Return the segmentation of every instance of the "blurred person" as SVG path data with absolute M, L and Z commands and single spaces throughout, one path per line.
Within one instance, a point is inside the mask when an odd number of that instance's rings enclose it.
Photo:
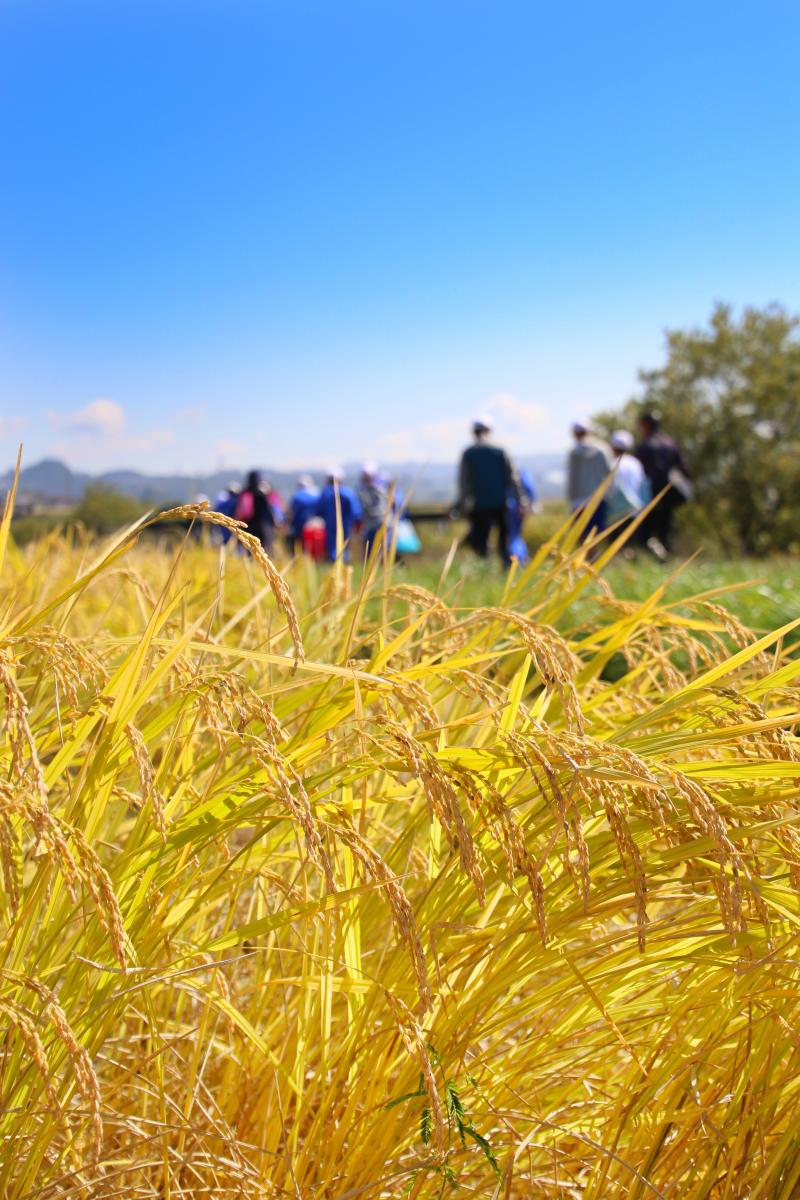
M 635 452 L 650 486 L 650 494 L 654 497 L 667 488 L 666 492 L 656 503 L 643 522 L 642 537 L 648 549 L 659 560 L 665 560 L 671 551 L 674 516 L 675 510 L 693 495 L 690 475 L 682 453 L 674 440 L 662 431 L 659 415 L 646 411 L 639 420 L 641 438 Z
M 376 464 L 369 462 L 362 466 L 358 495 L 363 515 L 364 539 L 366 554 L 370 553 L 376 536 L 389 515 L 390 504 L 389 497 L 391 483 L 382 477 Z M 387 538 L 391 535 L 387 525 Z
M 523 565 L 529 561 L 528 547 L 523 536 L 523 528 L 526 515 L 534 510 L 538 500 L 535 484 L 532 475 L 525 469 L 518 472 L 519 487 L 518 495 L 510 494 L 508 501 L 508 545 L 509 555 Z
M 634 454 L 634 437 L 628 430 L 616 430 L 609 439 L 613 457 L 614 480 L 607 493 L 608 517 L 610 523 L 635 514 L 646 504 L 649 498 L 649 484 L 640 460 Z
M 606 494 L 608 523 L 612 525 L 621 522 L 628 523 L 642 509 L 649 499 L 649 485 L 640 462 L 632 452 L 634 448 L 634 437 L 628 430 L 616 430 L 609 440 L 613 456 L 613 480 Z M 635 549 L 630 539 L 621 551 L 624 558 L 635 559 Z
M 228 516 L 233 517 L 235 512 L 238 499 L 241 489 L 240 485 L 234 481 L 230 481 L 227 486 L 219 490 L 214 499 L 214 510 Z
M 309 475 L 303 474 L 298 478 L 295 489 L 290 500 L 289 511 L 287 541 L 290 552 L 294 554 L 299 553 L 303 547 L 303 529 L 311 518 L 315 516 L 320 493 Z
M 214 510 L 226 516 L 234 518 L 241 489 L 237 482 L 231 481 L 216 494 L 213 505 Z M 220 527 L 215 527 L 215 534 L 223 545 L 227 544 L 232 535 L 230 530 Z
M 270 482 L 264 485 L 264 490 L 271 507 L 276 528 L 283 528 L 286 523 L 286 507 L 283 498 Z
M 355 491 L 343 483 L 343 471 L 338 467 L 330 467 L 326 473 L 326 482 L 321 491 L 316 504 L 315 514 L 325 522 L 325 533 L 326 555 L 329 561 L 334 562 L 337 558 L 337 507 L 341 517 L 342 544 L 341 556 L 344 561 L 349 561 L 349 540 L 353 532 L 360 524 L 362 517 L 361 503 Z
M 199 543 L 203 540 L 203 535 L 204 525 L 199 519 L 194 519 L 191 525 L 192 534 L 195 540 Z M 192 504 L 209 507 L 210 503 L 208 495 L 203 492 L 196 493 Z
M 458 509 L 470 521 L 466 542 L 480 558 L 487 558 L 490 537 L 493 527 L 497 530 L 497 551 L 505 565 L 509 564 L 507 505 L 511 496 L 519 503 L 519 483 L 507 452 L 489 441 L 492 429 L 490 418 L 480 415 L 472 422 L 473 444 L 463 452 L 460 464 Z
M 387 473 L 379 473 L 379 480 L 381 484 L 390 499 L 392 515 L 398 519 L 402 519 L 405 511 L 405 499 L 404 492 L 395 479 L 392 479 Z
M 234 518 L 244 522 L 247 532 L 256 538 L 266 550 L 270 549 L 273 541 L 275 529 L 275 518 L 267 495 L 263 487 L 260 471 L 254 470 L 249 472 L 245 484 L 238 497 Z
M 572 513 L 578 513 L 587 504 L 609 474 L 611 468 L 610 456 L 605 444 L 591 436 L 588 424 L 579 419 L 570 427 L 575 442 L 568 456 L 567 498 Z M 605 496 L 597 506 L 587 527 L 584 536 L 594 532 L 602 532 L 606 525 L 607 515 L 607 502 Z

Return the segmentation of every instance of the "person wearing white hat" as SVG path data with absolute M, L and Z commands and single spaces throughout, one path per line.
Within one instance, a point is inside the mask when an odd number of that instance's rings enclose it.
M 358 493 L 363 513 L 364 529 L 363 534 L 366 552 L 369 555 L 376 536 L 386 520 L 389 510 L 389 490 L 382 480 L 377 463 L 371 461 L 363 463 Z
M 610 456 L 606 446 L 591 436 L 587 421 L 577 419 L 571 426 L 574 445 L 568 457 L 567 470 L 567 497 L 571 511 L 576 512 L 583 508 L 602 484 L 611 469 Z M 604 498 L 597 507 L 586 533 L 603 530 L 606 523 L 606 502 Z
M 637 510 L 644 505 L 647 493 L 647 480 L 642 464 L 633 452 L 635 443 L 633 435 L 628 430 L 617 430 L 612 435 L 610 441 L 615 460 L 614 464 L 616 484 L 634 503 Z
M 648 488 L 647 481 L 642 465 L 632 452 L 635 444 L 632 434 L 626 430 L 617 430 L 611 436 L 610 443 L 614 457 L 614 479 L 607 493 L 608 515 L 609 524 L 634 516 L 646 504 Z
M 507 507 L 509 496 L 519 497 L 519 486 L 513 466 L 507 452 L 489 441 L 492 428 L 491 418 L 481 413 L 471 422 L 474 441 L 463 453 L 460 464 L 458 509 L 469 521 L 470 526 L 466 541 L 479 557 L 487 557 L 490 536 L 493 528 L 497 528 L 497 550 L 505 565 L 510 562 L 508 548 Z

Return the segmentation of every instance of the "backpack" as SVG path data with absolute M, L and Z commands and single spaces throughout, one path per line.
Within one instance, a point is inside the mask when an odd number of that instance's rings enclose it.
M 235 519 L 247 523 L 252 521 L 255 511 L 255 502 L 253 494 L 251 490 L 245 490 L 240 495 L 237 502 L 235 513 Z

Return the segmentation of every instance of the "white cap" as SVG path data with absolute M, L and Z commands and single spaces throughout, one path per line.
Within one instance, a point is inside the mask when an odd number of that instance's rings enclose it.
M 312 477 L 307 474 L 301 474 L 297 480 L 297 487 L 308 490 L 313 489 L 314 485 Z
M 491 431 L 493 426 L 491 417 L 485 413 L 479 413 L 473 418 L 472 427 L 474 431 L 482 430 Z
M 326 478 L 341 481 L 344 477 L 343 469 L 337 465 L 331 465 L 326 468 Z
M 379 472 L 379 468 L 377 463 L 373 461 L 367 461 L 362 464 L 362 474 L 366 477 L 371 479 L 377 476 Z
M 571 430 L 574 435 L 580 435 L 588 433 L 589 429 L 589 425 L 585 419 L 579 419 L 572 422 Z
M 629 452 L 633 449 L 634 443 L 633 435 L 628 430 L 617 430 L 611 435 L 610 442 L 612 447 L 625 452 Z

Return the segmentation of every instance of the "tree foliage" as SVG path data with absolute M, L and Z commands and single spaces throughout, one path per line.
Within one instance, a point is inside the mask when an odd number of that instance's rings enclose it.
M 633 429 L 642 411 L 658 410 L 665 428 L 682 445 L 696 484 L 695 502 L 682 514 L 697 535 L 724 548 L 750 554 L 800 550 L 800 318 L 791 316 L 782 307 L 746 308 L 738 320 L 729 305 L 719 304 L 713 310 L 707 330 L 668 331 L 666 363 L 657 369 L 640 372 L 641 394 L 628 402 L 620 412 L 600 414 L 597 424 L 607 431 L 622 425 Z
M 102 483 L 92 483 L 86 488 L 81 501 L 72 514 L 71 520 L 83 525 L 93 532 L 110 533 L 132 523 L 146 511 L 146 506 L 136 499 Z

